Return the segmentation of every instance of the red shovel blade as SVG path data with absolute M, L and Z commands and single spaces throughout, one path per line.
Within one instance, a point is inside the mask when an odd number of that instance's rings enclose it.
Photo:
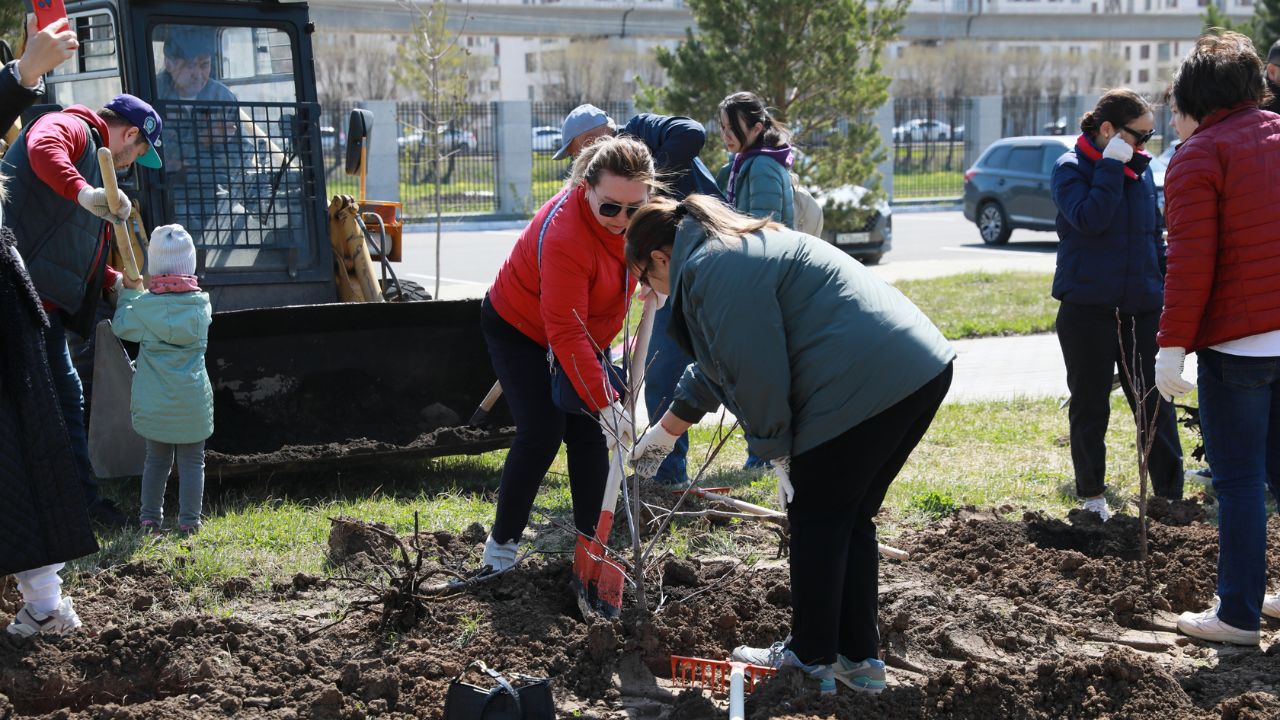
M 585 620 L 590 614 L 598 614 L 608 618 L 616 618 L 621 614 L 623 587 L 625 582 L 625 573 L 621 567 L 607 558 L 605 549 L 597 538 L 608 537 L 612 524 L 613 512 L 603 511 L 597 524 L 596 537 L 592 538 L 579 534 L 576 541 L 573 571 L 573 583 L 580 609 Z

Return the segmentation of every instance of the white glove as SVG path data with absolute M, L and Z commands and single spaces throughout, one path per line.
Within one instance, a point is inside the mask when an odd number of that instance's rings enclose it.
M 790 480 L 790 456 L 785 456 L 771 461 L 777 480 L 778 500 L 780 509 L 785 511 L 787 506 L 794 498 L 794 488 Z
M 1103 157 L 1117 160 L 1123 163 L 1127 163 L 1132 157 L 1134 148 L 1130 145 L 1117 133 L 1110 140 L 1104 150 Z
M 665 430 L 660 422 L 654 424 L 640 439 L 636 444 L 630 456 L 630 464 L 637 474 L 644 478 L 653 478 L 664 460 L 672 451 L 679 436 L 673 435 Z
M 109 222 L 122 222 L 128 219 L 131 211 L 131 202 L 124 192 L 117 189 L 119 205 L 118 214 L 113 214 L 110 209 L 107 192 L 104 188 L 85 187 L 79 192 L 77 200 L 80 205 L 98 217 Z
M 1195 388 L 1195 384 L 1184 379 L 1182 375 L 1184 369 L 1186 350 L 1182 348 L 1172 347 L 1161 347 L 1157 353 L 1155 361 L 1155 382 L 1161 397 L 1167 401 L 1172 401 L 1173 397 L 1185 395 Z
M 620 401 L 615 401 L 608 406 L 600 410 L 600 418 L 606 438 L 606 442 L 612 449 L 620 445 L 624 447 L 630 447 L 634 441 L 634 432 L 632 420 L 630 414 L 622 405 Z

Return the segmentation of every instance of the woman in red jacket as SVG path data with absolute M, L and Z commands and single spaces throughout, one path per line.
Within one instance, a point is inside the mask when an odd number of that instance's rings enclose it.
M 1280 182 L 1280 116 L 1257 108 L 1265 89 L 1262 64 L 1249 39 L 1239 33 L 1227 32 L 1201 38 L 1176 75 L 1173 92 L 1178 109 L 1200 124 L 1172 158 L 1167 173 L 1168 269 L 1156 364 L 1156 385 L 1165 397 L 1185 394 L 1195 386 L 1181 377 L 1186 351 L 1197 352 L 1201 430 L 1219 504 L 1218 606 L 1201 613 L 1182 613 L 1177 626 L 1186 634 L 1211 641 L 1259 645 L 1260 613 L 1280 618 L 1280 597 L 1266 595 L 1266 486 L 1280 478 L 1280 239 L 1280 208 L 1273 195 Z
M 497 572 L 515 563 L 518 539 L 527 524 L 534 497 L 563 440 L 567 447 L 568 472 L 577 530 L 591 536 L 599 514 L 608 468 L 608 444 L 622 439 L 628 446 L 633 424 L 619 401 L 615 377 L 608 377 L 596 349 L 606 349 L 622 327 L 636 279 L 629 274 L 624 255 L 624 231 L 632 214 L 646 201 L 655 182 L 654 162 L 645 144 L 626 137 L 606 137 L 577 154 L 566 187 L 541 208 L 520 237 L 482 303 L 482 325 L 491 360 L 515 420 L 516 434 L 504 465 L 493 528 L 487 540 L 482 563 Z M 560 374 L 554 392 L 552 372 Z M 548 368 L 553 356 L 557 366 Z

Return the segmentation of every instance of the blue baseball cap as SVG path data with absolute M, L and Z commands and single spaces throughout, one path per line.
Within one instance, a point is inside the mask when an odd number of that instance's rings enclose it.
M 562 124 L 561 132 L 562 138 L 562 145 L 552 157 L 556 160 L 562 159 L 568 155 L 569 146 L 575 138 L 583 133 L 604 125 L 613 126 L 613 121 L 602 109 L 590 104 L 584 104 L 575 108 L 567 115 Z
M 143 167 L 158 169 L 162 167 L 162 161 L 156 149 L 161 146 L 162 118 L 152 106 L 138 97 L 128 94 L 121 94 L 112 99 L 105 108 L 113 111 L 125 118 L 142 132 L 149 144 L 148 151 L 138 158 L 137 163 Z

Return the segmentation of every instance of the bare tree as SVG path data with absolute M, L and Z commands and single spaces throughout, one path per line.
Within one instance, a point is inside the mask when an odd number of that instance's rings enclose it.
M 466 101 L 469 84 L 470 51 L 459 42 L 467 24 L 465 18 L 458 30 L 450 30 L 446 24 L 449 11 L 444 0 L 413 2 L 406 0 L 402 5 L 414 14 L 415 22 L 409 41 L 401 46 L 395 72 L 398 79 L 426 100 L 420 126 L 423 146 L 427 148 L 431 167 L 430 178 L 434 191 L 434 206 L 436 225 L 434 298 L 439 296 L 441 270 L 442 200 L 442 184 L 447 181 L 446 166 L 451 170 L 455 154 L 464 149 L 446 142 L 445 130 L 456 125 L 462 103 Z
M 638 75 L 644 81 L 660 81 L 662 71 L 652 51 L 641 50 L 611 39 L 590 39 L 574 38 L 561 50 L 545 53 L 541 56 L 542 68 L 548 80 L 554 80 L 546 86 L 546 99 L 575 105 L 588 102 L 596 103 L 629 100 L 635 93 L 635 79 Z
M 361 36 L 353 36 L 354 44 L 348 47 L 340 47 L 333 42 L 317 43 L 314 52 L 318 95 L 322 105 L 327 107 L 346 100 L 361 99 L 366 100 L 395 99 L 399 93 L 400 85 L 395 69 L 398 61 L 397 39 L 380 38 L 375 43 Z

